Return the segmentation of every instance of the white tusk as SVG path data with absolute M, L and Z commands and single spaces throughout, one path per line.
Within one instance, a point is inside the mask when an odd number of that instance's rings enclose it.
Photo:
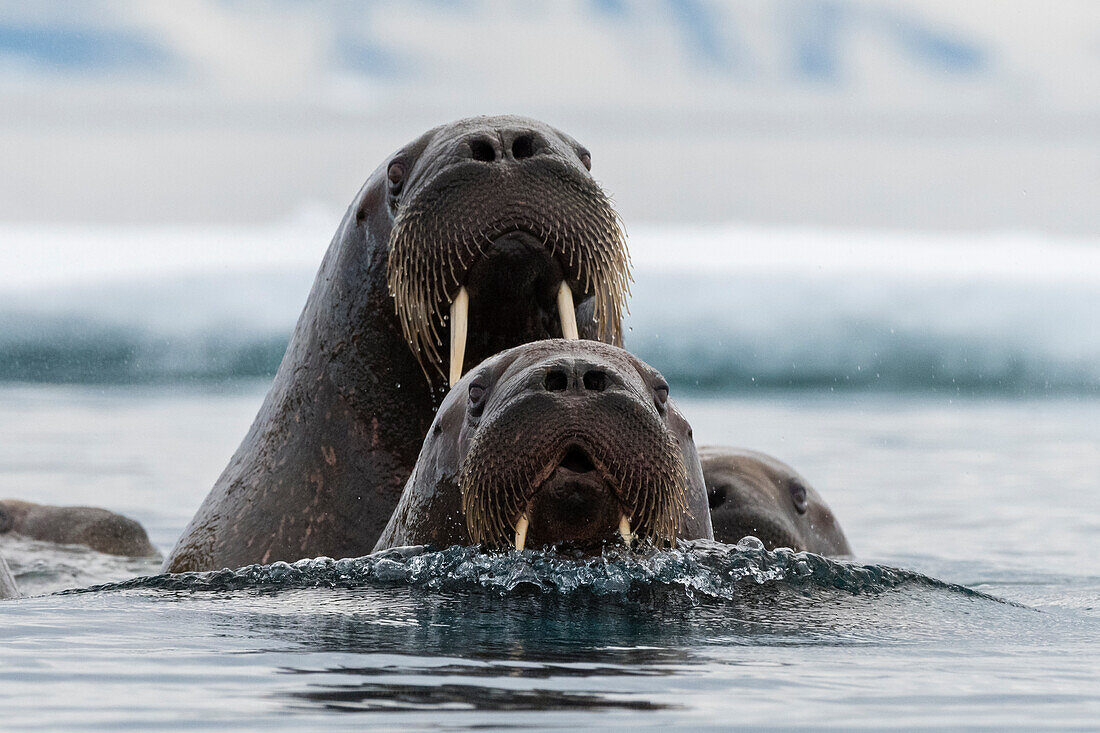
M 634 538 L 634 534 L 632 533 L 630 523 L 627 517 L 623 515 L 620 520 L 619 528 L 619 532 L 622 538 L 628 547 L 632 545 Z
M 451 304 L 450 319 L 451 335 L 449 368 L 450 386 L 454 386 L 462 376 L 468 324 L 469 298 L 466 288 L 462 286 L 459 290 Z
M 516 524 L 515 531 L 515 549 L 521 551 L 525 548 L 526 535 L 529 523 L 528 517 L 525 512 L 519 519 Z
M 557 298 L 557 302 L 563 337 L 566 339 L 579 339 L 579 334 L 576 319 L 575 308 L 571 290 L 567 283 L 563 281 L 560 287 Z

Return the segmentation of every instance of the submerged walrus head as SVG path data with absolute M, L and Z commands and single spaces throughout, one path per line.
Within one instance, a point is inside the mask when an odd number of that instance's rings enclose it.
M 747 536 L 755 536 L 768 550 L 783 547 L 825 555 L 850 555 L 852 551 L 835 515 L 814 488 L 790 466 L 767 454 L 737 448 L 710 446 L 699 450 L 708 496 L 715 539 L 727 543 L 735 543 Z
M 407 544 L 449 545 L 479 543 L 490 548 L 565 545 L 591 551 L 608 542 L 643 540 L 658 545 L 670 545 L 680 538 L 711 537 L 705 488 L 689 426 L 668 399 L 668 385 L 658 372 L 621 349 L 592 341 L 549 340 L 510 349 L 472 369 L 445 398 L 398 506 L 375 549 Z
M 474 364 L 504 349 L 536 340 L 576 336 L 622 345 L 621 323 L 631 277 L 622 227 L 609 199 L 590 174 L 590 151 L 562 132 L 532 119 L 508 116 L 471 118 L 433 129 L 392 156 L 385 165 L 387 203 L 393 223 L 389 236 L 388 285 L 405 338 L 427 376 L 448 374 L 452 385 L 463 374 L 463 363 Z M 444 367 L 444 341 L 449 341 L 448 362 Z

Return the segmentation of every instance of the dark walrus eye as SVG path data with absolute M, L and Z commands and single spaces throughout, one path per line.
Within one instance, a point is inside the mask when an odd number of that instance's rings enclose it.
M 654 391 L 656 402 L 659 408 L 663 408 L 667 402 L 669 394 L 669 388 L 667 384 L 663 383 L 659 383 L 654 387 Z
M 807 495 L 807 491 L 805 487 L 799 483 L 793 481 L 788 484 L 788 488 L 796 511 L 800 514 L 804 514 L 807 510 L 808 504 Z
M 405 177 L 406 172 L 406 168 L 404 163 L 400 161 L 394 161 L 390 163 L 387 172 L 387 177 L 391 185 L 391 193 L 395 195 L 399 193 Z
M 469 406 L 468 413 L 474 416 L 480 416 L 484 408 L 484 398 L 486 391 L 484 386 L 475 382 L 469 386 Z
M 591 170 L 591 156 L 589 152 L 585 151 L 581 151 L 579 157 L 586 170 Z

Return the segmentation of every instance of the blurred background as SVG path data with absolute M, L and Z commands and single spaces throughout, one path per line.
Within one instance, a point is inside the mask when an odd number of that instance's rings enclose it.
M 667 0 L 272 2 L 201 0 L 150 3 L 114 0 L 76 3 L 0 3 L 0 380 L 21 382 L 208 383 L 273 375 L 324 250 L 358 187 L 389 153 L 434 125 L 468 115 L 514 113 L 538 117 L 570 133 L 593 151 L 593 174 L 610 191 L 627 225 L 637 275 L 627 345 L 687 390 L 829 390 L 1072 395 L 1100 392 L 1100 6 L 1092 0 L 919 0 Z

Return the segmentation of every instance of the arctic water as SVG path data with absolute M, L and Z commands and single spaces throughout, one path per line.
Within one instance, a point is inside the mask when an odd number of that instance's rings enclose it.
M 786 391 L 735 397 L 681 397 L 699 443 L 724 443 L 768 450 L 793 464 L 820 490 L 842 521 L 857 556 L 843 560 L 707 543 L 637 558 L 614 553 L 579 563 L 533 552 L 485 555 L 467 549 L 417 549 L 360 559 L 325 559 L 196 575 L 158 576 L 158 562 L 107 557 L 78 547 L 54 547 L 14 537 L 0 538 L 0 548 L 28 597 L 0 604 L 0 729 L 409 729 L 635 727 L 810 727 L 1088 728 L 1100 721 L 1100 496 L 1100 399 L 1086 394 L 1035 399 L 1005 396 Z M 266 384 L 239 382 L 216 388 L 187 386 L 101 387 L 44 385 L 0 387 L 0 496 L 26 496 L 45 503 L 104 505 L 142 520 L 158 548 L 167 552 L 235 447 L 259 405 Z

